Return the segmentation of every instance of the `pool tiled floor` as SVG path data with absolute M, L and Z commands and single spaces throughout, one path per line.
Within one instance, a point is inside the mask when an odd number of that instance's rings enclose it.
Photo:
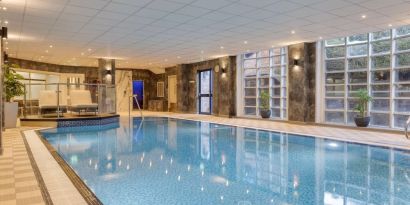
M 156 112 L 144 112 L 144 116 L 165 116 L 195 120 L 200 120 L 224 124 L 287 132 L 318 136 L 333 139 L 387 146 L 406 149 L 410 149 L 410 140 L 405 139 L 403 133 L 396 133 L 380 132 L 373 130 L 366 130 L 352 129 L 324 126 L 316 126 L 264 120 L 236 118 L 228 118 L 205 115 Z M 4 147 L 4 153 L 0 157 L 0 205 L 17 204 L 45 204 L 44 200 L 41 193 L 38 181 L 36 179 L 24 141 L 20 131 L 30 130 L 35 128 L 24 128 L 10 129 L 3 133 Z M 54 204 L 81 204 L 81 199 L 77 199 L 73 201 L 68 198 L 59 198 L 55 194 L 61 192 L 52 185 L 56 180 L 61 182 L 61 174 L 62 170 L 55 170 L 59 167 L 53 165 L 53 169 L 45 169 L 52 165 L 42 168 L 37 161 L 38 165 L 50 194 L 51 199 L 55 198 Z M 43 161 L 50 161 L 54 159 L 41 155 L 49 152 L 38 143 L 37 146 L 30 146 L 33 153 L 38 158 L 44 159 Z M 65 189 L 63 194 L 73 196 L 78 194 L 75 189 Z M 128 121 L 128 113 L 122 113 L 121 121 Z M 132 116 L 139 116 L 139 112 L 133 112 Z M 28 144 L 33 144 L 33 140 L 29 140 Z M 41 164 L 49 164 L 49 162 L 42 162 Z M 52 175 L 54 180 L 49 180 Z M 57 171 L 61 173 L 56 175 Z M 65 183 L 71 183 L 66 180 Z

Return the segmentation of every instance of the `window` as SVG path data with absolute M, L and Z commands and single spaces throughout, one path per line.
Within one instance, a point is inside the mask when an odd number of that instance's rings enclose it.
M 324 81 L 325 93 L 323 102 L 325 106 L 324 115 L 325 122 L 332 123 L 353 125 L 355 115 L 357 115 L 355 108 L 357 104 L 356 92 L 360 89 L 367 89 L 369 93 L 374 99 L 369 105 L 369 113 L 371 117 L 371 126 L 380 127 L 402 128 L 410 113 L 410 26 L 406 26 L 395 29 L 349 36 L 344 38 L 331 39 L 324 41 Z
M 277 119 L 287 119 L 287 113 L 287 52 L 287 48 L 273 48 L 273 49 L 243 54 L 241 57 L 242 69 L 242 76 L 241 76 L 243 88 L 243 102 L 242 104 L 243 114 L 249 116 L 259 116 L 259 98 L 262 92 L 267 92 L 270 96 L 270 101 L 271 117 Z
M 157 82 L 157 97 L 164 97 L 164 82 Z

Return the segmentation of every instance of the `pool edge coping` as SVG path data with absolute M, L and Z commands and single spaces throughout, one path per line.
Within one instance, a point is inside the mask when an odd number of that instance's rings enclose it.
M 74 193 L 75 192 L 80 195 L 82 200 L 84 200 L 85 204 L 94 205 L 104 205 L 94 194 L 90 189 L 84 182 L 58 153 L 44 138 L 40 132 L 41 130 L 52 129 L 52 127 L 45 128 L 41 128 L 26 130 L 22 130 L 21 132 L 25 141 L 28 135 L 32 134 L 28 132 L 30 132 L 34 135 L 29 137 L 36 137 L 40 144 L 44 146 L 44 151 L 50 155 L 52 159 L 58 166 L 64 174 L 64 175 L 75 189 Z M 47 191 L 51 204 L 45 204 L 50 205 L 59 204 L 53 201 L 53 197 L 57 198 L 61 198 L 61 196 L 57 196 L 47 189 Z M 37 181 L 39 178 L 44 179 L 43 174 L 47 175 L 50 173 L 43 173 L 39 168 L 38 172 L 39 176 L 36 175 Z M 26 149 L 33 149 L 28 141 Z M 43 179 L 44 186 L 47 188 L 48 184 Z M 37 161 L 32 154 L 34 162 L 37 164 Z
M 43 128 L 45 129 L 41 129 L 33 130 L 43 144 L 46 148 L 53 158 L 64 172 L 68 178 L 80 194 L 89 205 L 104 205 L 85 183 L 81 178 L 67 162 L 61 156 L 54 148 L 44 137 L 40 132 L 40 131 L 46 129 L 50 129 L 48 128 Z
M 30 161 L 31 166 L 38 184 L 43 200 L 46 205 L 54 205 L 53 200 L 52 202 L 51 197 L 43 178 L 41 173 L 35 160 L 30 146 L 27 141 L 26 136 L 24 132 L 26 132 L 24 130 L 20 130 L 20 133 L 23 139 L 24 144 L 26 148 L 27 154 Z

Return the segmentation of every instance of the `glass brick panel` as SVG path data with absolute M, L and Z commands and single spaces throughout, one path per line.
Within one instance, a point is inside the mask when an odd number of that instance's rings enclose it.
M 378 54 L 385 53 L 389 53 L 391 49 L 391 41 L 389 40 L 387 41 L 382 41 L 372 42 L 371 44 L 371 48 L 372 54 Z
M 358 58 L 348 59 L 348 69 L 350 70 L 367 69 L 368 64 L 368 60 L 367 57 L 360 57 L 362 58 Z
M 343 59 L 339 59 L 341 60 L 326 60 L 325 63 L 326 71 L 344 71 L 345 67 L 345 60 Z
M 342 112 L 334 112 L 326 111 L 325 114 L 325 120 L 326 122 L 335 123 L 344 123 L 344 113 Z
M 372 113 L 371 114 L 371 125 L 386 127 L 389 127 L 390 122 L 389 117 L 389 115 L 388 114 Z
M 384 55 L 382 56 L 376 56 L 371 58 L 371 68 L 374 69 L 387 69 L 391 67 L 391 62 L 390 55 Z
M 328 59 L 335 58 L 340 58 L 345 56 L 345 48 L 344 46 L 340 46 L 338 47 L 331 47 L 325 48 L 326 52 L 326 56 Z
M 326 102 L 326 108 L 329 109 L 344 109 L 344 99 L 327 99 Z

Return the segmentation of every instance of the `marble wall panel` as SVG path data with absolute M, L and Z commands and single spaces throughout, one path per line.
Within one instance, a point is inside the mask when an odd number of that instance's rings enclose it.
M 117 108 L 117 112 L 128 112 L 129 106 L 131 99 L 128 97 L 132 95 L 132 71 L 124 70 L 117 70 L 116 73 L 115 78 L 116 90 Z

